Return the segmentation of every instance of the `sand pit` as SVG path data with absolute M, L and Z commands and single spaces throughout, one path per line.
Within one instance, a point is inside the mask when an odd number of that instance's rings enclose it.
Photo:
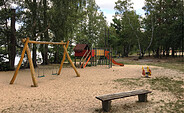
M 117 66 L 113 66 L 113 68 L 109 69 L 105 66 L 88 67 L 84 69 L 77 68 L 82 77 L 77 77 L 73 69 L 71 68 L 63 68 L 60 76 L 53 76 L 51 70 L 47 70 L 45 73 L 46 77 L 41 78 L 37 78 L 39 87 L 30 87 L 32 81 L 29 69 L 20 70 L 14 84 L 12 85 L 8 85 L 11 79 L 14 72 L 13 71 L 5 72 L 0 72 L 0 111 L 4 113 L 6 112 L 17 113 L 48 113 L 52 112 L 57 113 L 73 113 L 75 112 L 80 113 L 84 113 L 101 112 L 101 101 L 97 100 L 95 96 L 112 93 L 134 90 L 139 88 L 133 88 L 121 85 L 113 80 L 124 78 L 141 78 L 141 70 L 142 66 L 138 65 L 126 65 L 123 67 Z M 135 112 L 142 108 L 143 109 L 152 109 L 153 105 L 151 104 L 163 98 L 166 101 L 171 101 L 175 100 L 174 96 L 170 93 L 166 92 L 153 91 L 148 97 L 149 102 L 145 103 L 137 103 L 137 96 L 112 101 L 112 110 L 117 113 L 125 111 L 126 112 Z M 163 76 L 173 77 L 177 77 L 183 79 L 184 74 L 176 71 L 157 67 L 151 66 L 152 73 L 152 77 Z M 146 89 L 151 90 L 151 88 L 144 85 L 139 89 Z M 145 77 L 141 79 L 146 79 Z

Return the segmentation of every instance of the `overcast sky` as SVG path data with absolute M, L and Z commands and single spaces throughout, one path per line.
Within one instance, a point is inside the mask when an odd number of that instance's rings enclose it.
M 114 6 L 115 8 L 115 2 L 118 0 L 95 0 L 97 4 L 100 8 L 101 12 L 102 10 L 104 14 L 107 18 L 108 23 L 112 22 L 112 18 L 114 17 L 112 17 L 115 13 Z M 134 3 L 133 6 L 135 11 L 136 9 L 136 13 L 140 15 L 144 15 L 144 10 L 142 10 L 143 5 L 144 7 L 144 1 L 146 0 L 132 0 L 130 1 Z

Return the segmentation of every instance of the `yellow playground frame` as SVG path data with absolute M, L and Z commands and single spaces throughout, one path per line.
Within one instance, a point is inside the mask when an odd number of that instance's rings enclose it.
M 20 60 L 14 74 L 10 82 L 10 84 L 13 84 L 16 78 L 22 62 L 24 57 L 25 52 L 27 52 L 27 55 L 29 62 L 31 72 L 32 82 L 33 80 L 33 85 L 30 86 L 34 87 L 38 87 L 38 84 L 35 76 L 35 72 L 31 56 L 31 53 L 28 45 L 29 43 L 36 44 L 47 44 L 58 45 L 62 45 L 64 50 L 64 52 L 63 57 L 61 62 L 60 67 L 57 74 L 60 75 L 62 67 L 63 67 L 63 64 L 65 60 L 66 54 L 69 61 L 77 75 L 77 77 L 80 77 L 80 75 L 77 70 L 72 61 L 67 51 L 68 45 L 69 45 L 69 41 L 66 42 L 68 43 L 62 42 L 64 41 L 58 42 L 52 42 L 36 41 L 32 41 L 28 39 L 30 38 L 25 38 L 27 39 L 22 39 L 22 41 L 24 44 L 24 48 L 23 48 Z

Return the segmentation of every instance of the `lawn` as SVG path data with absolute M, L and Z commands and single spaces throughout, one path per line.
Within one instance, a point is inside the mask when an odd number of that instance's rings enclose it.
M 176 101 L 164 101 L 164 99 L 162 99 L 152 104 L 155 106 L 155 104 L 162 104 L 158 107 L 153 107 L 152 113 L 153 112 L 163 112 L 180 113 L 184 113 L 184 79 L 182 78 L 176 78 L 170 77 L 163 76 L 159 77 L 152 77 L 148 79 L 136 78 L 125 78 L 114 80 L 114 81 L 119 83 L 120 84 L 125 86 L 125 85 L 131 88 L 135 87 L 136 89 L 139 88 L 144 85 L 149 87 L 152 91 L 155 91 L 168 92 L 168 93 L 173 95 L 176 99 Z M 180 73 L 184 73 L 184 59 L 182 58 L 168 58 L 158 59 L 147 57 L 148 58 L 141 59 L 125 58 L 124 59 L 124 64 L 131 65 L 145 65 L 162 67 L 166 69 L 169 69 L 178 71 Z M 120 59 L 116 59 L 119 60 L 121 63 L 121 60 Z M 142 112 L 146 112 L 148 111 L 144 111 Z

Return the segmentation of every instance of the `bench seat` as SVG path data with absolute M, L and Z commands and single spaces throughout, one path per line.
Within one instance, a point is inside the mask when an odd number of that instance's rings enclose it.
M 110 111 L 111 105 L 111 100 L 123 98 L 127 97 L 134 96 L 138 95 L 139 102 L 146 102 L 147 100 L 147 94 L 152 92 L 148 90 L 140 89 L 142 90 L 137 90 L 125 92 L 110 94 L 99 96 L 95 97 L 98 99 L 102 101 L 102 107 L 104 111 Z

